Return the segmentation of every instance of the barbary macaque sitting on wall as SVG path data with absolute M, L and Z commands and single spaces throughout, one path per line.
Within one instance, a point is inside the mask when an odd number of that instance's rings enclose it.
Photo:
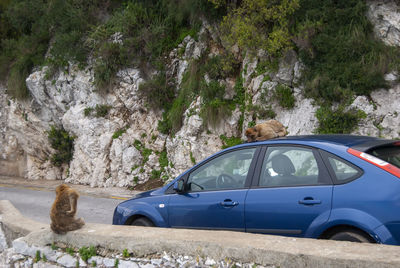
M 78 192 L 74 189 L 65 184 L 60 184 L 56 189 L 56 197 L 51 209 L 50 213 L 51 223 L 51 228 L 55 233 L 60 234 L 65 234 L 66 232 L 75 230 L 79 229 L 85 224 L 82 218 L 74 218 L 77 211 L 77 201 L 79 197 Z

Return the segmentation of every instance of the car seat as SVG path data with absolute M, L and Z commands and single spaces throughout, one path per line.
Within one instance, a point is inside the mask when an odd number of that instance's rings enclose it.
M 271 161 L 271 164 L 272 168 L 278 175 L 274 177 L 273 178 L 269 184 L 272 186 L 282 185 L 283 186 L 296 184 L 296 176 L 293 175 L 296 171 L 294 166 L 292 162 L 289 158 L 288 156 L 281 154 L 280 155 L 274 156 Z

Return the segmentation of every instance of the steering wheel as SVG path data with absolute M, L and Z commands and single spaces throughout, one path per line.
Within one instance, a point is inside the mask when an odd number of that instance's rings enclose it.
M 224 173 L 219 175 L 216 181 L 216 184 L 217 188 L 223 188 L 230 187 L 234 186 L 237 182 L 236 181 L 233 177 L 227 174 Z

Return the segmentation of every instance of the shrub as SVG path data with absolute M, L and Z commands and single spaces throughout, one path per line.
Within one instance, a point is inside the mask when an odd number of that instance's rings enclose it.
M 160 70 L 163 63 L 165 54 L 175 47 L 188 35 L 195 37 L 197 32 L 200 28 L 201 23 L 198 13 L 207 10 L 211 10 L 211 5 L 202 0 L 175 1 L 163 0 L 158 1 L 154 0 L 148 0 L 146 1 L 129 1 L 116 11 L 107 22 L 92 30 L 89 34 L 88 43 L 91 48 L 98 59 L 95 70 L 95 81 L 98 86 L 107 88 L 112 84 L 115 78 L 115 74 L 121 67 L 129 65 L 153 66 Z M 120 33 L 121 37 L 117 42 L 110 41 L 110 37 L 116 33 Z
M 217 12 L 208 1 L 202 0 L 174 1 L 165 0 L 125 1 L 93 0 L 54 0 L 50 1 L 30 0 L 10 0 L 1 2 L 0 9 L 0 78 L 6 77 L 10 80 L 8 84 L 9 93 L 18 98 L 29 96 L 23 83 L 34 66 L 45 64 L 49 66 L 49 77 L 61 67 L 67 66 L 71 62 L 78 63 L 79 67 L 85 65 L 89 54 L 94 56 L 95 83 L 100 90 L 105 91 L 113 84 L 118 70 L 126 66 L 137 64 L 136 58 L 143 62 L 149 62 L 156 66 L 162 64 L 164 55 L 183 40 L 189 34 L 195 38 L 201 24 L 199 13 L 208 16 L 219 16 Z M 122 37 L 117 40 L 112 40 L 115 33 L 119 33 Z M 48 56 L 45 60 L 46 51 Z
M 65 131 L 63 127 L 57 129 L 55 126 L 51 126 L 50 130 L 47 132 L 49 141 L 52 147 L 56 152 L 51 156 L 51 160 L 52 164 L 56 166 L 60 166 L 65 163 L 69 164 L 72 159 L 73 155 L 74 137 L 70 136 L 68 132 Z
M 279 84 L 276 88 L 273 95 L 274 99 L 276 99 L 281 107 L 289 109 L 291 109 L 294 107 L 295 103 L 295 99 L 291 88 L 285 85 L 281 84 Z
M 293 13 L 299 6 L 299 0 L 283 1 L 254 0 L 252 1 L 239 1 L 240 5 L 232 8 L 225 17 L 221 25 L 222 31 L 222 38 L 231 45 L 236 44 L 243 49 L 249 49 L 255 51 L 259 49 L 263 49 L 267 51 L 272 55 L 278 55 L 283 51 L 291 47 L 289 28 L 290 21 Z M 212 0 L 217 6 L 221 6 L 221 1 Z
M 106 0 L 90 0 L 86 1 L 80 0 L 54 0 L 49 2 L 37 0 L 9 0 L 1 4 L 0 11 L 0 35 L 1 39 L 0 48 L 0 78 L 7 78 L 7 87 L 11 96 L 18 98 L 25 98 L 29 96 L 25 85 L 25 80 L 35 66 L 39 66 L 45 63 L 49 65 L 52 73 L 60 67 L 66 66 L 69 61 L 84 64 L 88 51 L 83 43 L 84 37 L 90 26 L 99 22 L 98 15 L 100 10 L 107 11 Z M 45 61 L 45 55 L 48 50 L 48 57 Z
M 341 106 L 335 110 L 333 110 L 329 107 L 325 106 L 321 106 L 316 112 L 316 116 L 319 122 L 319 125 L 316 131 L 319 134 L 346 134 L 350 133 L 357 128 L 358 123 L 361 118 L 365 118 L 366 114 L 362 111 L 355 109 L 351 109 L 346 112 L 344 106 Z
M 221 135 L 220 138 L 222 140 L 223 144 L 222 149 L 228 148 L 239 144 L 241 144 L 244 142 L 238 137 L 226 137 L 225 135 Z
M 300 56 L 306 67 L 304 74 L 306 85 L 305 91 L 307 95 L 322 102 L 340 102 L 349 98 L 352 94 L 367 95 L 374 89 L 388 87 L 383 76 L 389 69 L 400 65 L 400 50 L 396 48 L 390 48 L 374 38 L 371 24 L 366 16 L 367 8 L 365 1 L 359 0 L 342 1 L 308 0 L 302 0 L 300 7 L 295 14 L 297 36 L 301 34 L 301 39 L 298 43 Z

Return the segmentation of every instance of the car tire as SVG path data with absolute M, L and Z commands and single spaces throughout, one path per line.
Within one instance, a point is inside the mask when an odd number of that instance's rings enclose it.
M 135 220 L 130 224 L 133 226 L 139 226 L 152 227 L 156 226 L 148 219 L 143 217 L 141 218 L 139 218 Z
M 346 231 L 341 231 L 334 234 L 328 239 L 332 240 L 341 241 L 346 241 L 364 243 L 373 243 L 375 242 L 372 238 L 361 232 L 356 230 L 348 230 Z

